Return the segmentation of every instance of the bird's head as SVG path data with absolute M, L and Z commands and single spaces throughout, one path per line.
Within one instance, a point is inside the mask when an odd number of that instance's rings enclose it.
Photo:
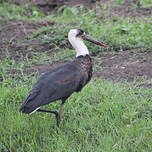
M 92 37 L 87 36 L 85 32 L 83 30 L 79 29 L 74 29 L 70 30 L 68 34 L 68 38 L 70 42 L 73 47 L 74 49 L 75 47 L 76 53 L 76 57 L 80 56 L 84 56 L 88 54 L 89 54 L 88 48 L 87 47 L 83 42 L 83 40 L 86 40 L 100 46 L 107 47 L 107 45 L 91 38 Z
M 72 39 L 75 39 L 86 40 L 100 46 L 106 47 L 109 46 L 105 44 L 93 39 L 94 38 L 92 38 L 88 36 L 87 35 L 83 30 L 79 29 L 71 29 L 68 34 L 68 38 L 71 43 Z

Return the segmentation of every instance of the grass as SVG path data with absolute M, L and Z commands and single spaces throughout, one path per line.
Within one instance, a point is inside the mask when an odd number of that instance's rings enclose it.
M 4 17 L 4 19 L 8 21 L 13 19 L 24 20 L 30 20 L 32 18 L 36 18 L 38 21 L 38 18 L 43 17 L 44 17 L 44 14 L 39 12 L 35 7 L 29 7 L 26 5 L 18 6 L 13 4 L 5 3 L 0 3 L 0 16 Z
M 51 64 L 57 61 L 65 61 L 70 60 L 74 53 L 67 41 L 67 32 L 72 28 L 82 28 L 90 35 L 110 45 L 109 51 L 116 51 L 135 48 L 140 48 L 145 51 L 151 51 L 152 20 L 151 16 L 143 20 L 136 18 L 125 19 L 121 18 L 105 18 L 100 15 L 92 11 L 87 11 L 82 8 L 60 8 L 58 15 L 51 15 L 45 16 L 35 8 L 30 8 L 27 6 L 17 6 L 12 4 L 4 3 L 0 5 L 0 15 L 4 20 L 9 22 L 21 20 L 28 22 L 53 21 L 56 23 L 51 26 L 42 26 L 37 29 L 27 37 L 17 41 L 17 45 L 31 42 L 34 40 L 39 40 L 44 44 L 50 44 L 50 49 L 45 52 L 37 52 L 33 51 L 34 47 L 32 45 L 28 49 L 19 51 L 27 52 L 25 56 L 20 56 L 19 60 L 10 59 L 8 50 L 6 57 L 1 60 L 0 65 L 0 147 L 0 151 L 5 152 L 62 152 L 80 152 L 78 151 L 88 152 L 92 151 L 99 152 L 143 152 L 152 151 L 152 121 L 151 110 L 152 108 L 151 99 L 152 89 L 147 89 L 134 87 L 130 87 L 126 84 L 118 84 L 110 82 L 93 79 L 80 93 L 72 95 L 67 101 L 62 115 L 63 119 L 60 128 L 56 127 L 54 116 L 49 114 L 37 113 L 30 115 L 26 115 L 19 113 L 19 107 L 27 95 L 39 74 L 39 72 L 27 73 L 25 68 L 43 64 Z M 88 42 L 87 44 L 92 53 L 96 54 L 105 51 L 96 47 L 92 47 Z M 46 106 L 46 109 L 59 109 L 59 101 Z M 120 5 L 124 3 L 124 0 L 116 0 L 115 2 Z M 142 1 L 145 7 L 149 6 L 148 0 Z M 26 57 L 29 53 L 31 58 Z
M 18 152 L 20 151 L 39 152 L 43 151 L 47 152 L 54 151 L 71 151 L 75 152 L 80 151 L 98 151 L 108 152 L 115 151 L 113 152 L 143 151 L 152 151 L 151 132 L 152 128 L 151 111 L 152 106 L 151 101 L 151 96 L 152 90 L 149 89 L 129 87 L 128 85 L 116 84 L 111 82 L 96 80 L 92 80 L 80 93 L 72 95 L 67 101 L 62 115 L 63 119 L 60 128 L 57 128 L 54 116 L 47 114 L 36 113 L 31 115 L 25 115 L 18 112 L 20 105 L 27 95 L 36 79 L 37 73 L 31 73 L 31 75 L 24 74 L 24 65 L 29 66 L 32 62 L 23 61 L 19 64 L 11 60 L 5 59 L 1 64 L 1 77 L 3 80 L 0 84 L 0 119 L 1 117 L 0 130 L 1 134 L 0 139 L 0 151 L 14 151 Z M 46 109 L 58 109 L 59 105 L 59 101 L 46 106 Z M 17 72 L 8 74 L 11 69 L 16 69 Z
M 32 152 L 37 151 L 58 151 L 102 151 L 123 151 L 142 151 L 148 151 L 152 150 L 151 133 L 152 126 L 151 115 L 151 89 L 131 88 L 124 85 L 110 83 L 105 81 L 104 82 L 93 80 L 90 84 L 85 87 L 81 93 L 72 95 L 66 103 L 63 114 L 63 120 L 60 128 L 56 128 L 54 116 L 47 114 L 36 113 L 30 116 L 19 114 L 18 108 L 24 98 L 27 94 L 30 87 L 29 84 L 19 83 L 13 86 L 3 83 L 0 88 L 0 92 L 2 92 L 0 100 L 1 105 L 0 112 L 1 121 L 0 128 L 1 135 L 0 139 L 1 143 L 1 151 L 28 151 Z M 58 103 L 53 103 L 45 107 L 49 109 L 53 109 L 58 107 Z

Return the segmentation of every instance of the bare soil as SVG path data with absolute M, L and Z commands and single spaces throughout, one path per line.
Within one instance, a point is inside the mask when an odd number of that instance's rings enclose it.
M 142 7 L 140 1 L 141 0 L 126 0 L 123 4 L 119 5 L 114 5 L 111 1 L 107 0 L 101 0 L 97 2 L 95 7 L 97 12 L 103 14 L 103 17 L 121 17 L 130 18 L 137 17 L 141 19 L 144 19 L 144 17 L 148 17 L 152 16 L 152 6 L 145 8 Z
M 0 59 L 2 59 L 6 57 L 9 58 L 14 58 L 12 59 L 18 60 L 22 54 L 22 56 L 25 56 L 27 52 L 25 50 L 29 47 L 31 46 L 33 48 L 32 51 L 37 50 L 35 51 L 40 51 L 45 50 L 46 52 L 49 48 L 50 49 L 48 45 L 40 42 L 39 40 L 34 40 L 26 42 L 21 42 L 22 40 L 28 40 L 32 32 L 37 31 L 35 30 L 42 26 L 51 26 L 55 24 L 54 22 L 47 22 L 49 21 L 41 22 L 26 22 L 17 20 L 13 20 L 8 22 L 1 20 L 0 23 L 0 47 Z M 20 43 L 18 43 L 19 41 L 20 41 Z
M 102 61 L 98 64 L 103 68 L 102 71 L 98 72 L 95 73 L 96 76 L 108 80 L 123 82 L 126 81 L 130 82 L 131 81 L 135 82 L 136 81 L 147 80 L 151 80 L 152 76 L 152 52 L 146 53 L 148 52 L 142 53 L 137 50 L 139 49 L 136 49 L 132 50 L 128 50 L 114 54 L 109 54 L 105 56 L 100 58 L 101 60 Z M 99 62 L 98 60 L 97 62 Z
M 94 76 L 100 78 L 112 81 L 117 81 L 121 82 L 128 81 L 135 81 L 140 82 L 142 78 L 149 81 L 138 85 L 139 86 L 152 88 L 152 74 L 152 52 L 146 52 L 142 53 L 137 49 L 133 49 L 115 53 L 110 53 L 106 55 L 98 57 L 98 55 L 94 57 L 94 64 L 97 64 L 98 66 L 102 70 L 94 72 Z M 13 58 L 17 61 L 20 57 L 20 55 L 25 56 L 27 55 L 26 48 L 32 46 L 37 51 L 43 52 L 52 49 L 48 45 L 44 44 L 37 40 L 36 41 L 32 41 L 27 44 L 20 45 L 17 42 L 28 38 L 31 34 L 33 32 L 39 27 L 43 25 L 47 26 L 51 26 L 56 23 L 48 22 L 30 23 L 21 21 L 17 21 L 13 20 L 8 22 L 4 21 L 1 18 L 0 23 L 0 60 L 6 57 Z M 138 8 L 132 9 L 130 6 L 129 0 L 121 6 L 114 7 L 116 8 L 109 7 L 111 12 L 110 15 L 113 16 L 130 17 L 137 16 L 141 18 L 147 16 L 152 15 L 152 8 Z M 39 71 L 40 73 L 44 72 L 54 67 L 64 63 L 62 62 L 57 62 L 50 65 L 40 65 L 31 67 L 26 69 L 26 73 L 31 73 L 35 71 Z M 90 1 L 83 1 L 86 6 L 90 4 L 92 6 L 96 7 L 96 4 L 94 4 Z M 67 5 L 77 5 L 76 2 L 68 1 L 70 3 L 66 2 Z M 99 4 L 103 3 L 108 5 L 109 1 L 101 0 Z M 24 0 L 18 2 L 18 5 L 24 4 Z M 40 4 L 39 7 L 43 7 L 45 10 L 44 5 Z M 78 5 L 82 1 L 78 1 Z M 48 8 L 46 8 L 46 12 L 48 12 Z M 138 1 L 134 0 L 133 3 Z M 33 49 L 31 53 L 35 50 Z M 61 0 L 60 3 L 61 5 Z M 29 57 L 30 59 L 30 54 Z

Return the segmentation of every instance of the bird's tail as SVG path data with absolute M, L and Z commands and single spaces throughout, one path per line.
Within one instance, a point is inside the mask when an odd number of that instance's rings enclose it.
M 38 109 L 39 106 L 36 104 L 33 103 L 37 100 L 39 100 L 35 97 L 37 96 L 37 92 L 35 90 L 29 94 L 23 103 L 20 107 L 19 111 L 26 114 L 30 114 L 34 112 Z
M 40 108 L 38 107 L 28 107 L 28 106 L 23 104 L 23 106 L 22 104 L 19 110 L 21 113 L 30 114 L 31 114 L 38 110 Z

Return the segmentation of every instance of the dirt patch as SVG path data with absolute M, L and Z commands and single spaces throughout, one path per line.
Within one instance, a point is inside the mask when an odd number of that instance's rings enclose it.
M 124 81 L 141 81 L 142 79 L 151 80 L 152 78 L 152 52 L 147 53 L 139 53 L 139 51 L 137 50 L 128 50 L 121 52 L 120 52 L 116 54 L 110 54 L 104 57 L 101 57 L 101 64 L 97 63 L 102 67 L 102 71 L 98 72 L 95 73 L 96 76 L 108 80 L 123 82 Z
M 16 20 L 11 20 L 13 21 L 8 22 L 1 20 L 0 23 L 0 31 L 1 31 L 0 33 L 1 43 L 5 43 L 3 42 L 8 41 L 11 43 L 13 43 L 13 41 L 15 41 L 19 39 L 21 39 L 28 35 L 28 34 L 33 32 L 38 28 L 42 26 L 49 26 L 54 25 L 54 22 L 47 22 L 49 21 L 41 22 L 28 22 Z
M 93 8 L 91 7 L 95 6 L 95 4 L 96 0 L 76 0 L 78 1 L 70 0 L 29 0 L 31 1 L 23 0 L 16 0 L 12 2 L 10 0 L 9 3 L 12 3 L 18 5 L 22 5 L 35 6 L 42 12 L 46 15 L 47 15 L 53 12 L 56 12 L 58 8 L 64 5 L 72 7 L 70 6 L 78 6 L 82 5 L 87 8 Z
M 109 17 L 123 17 L 128 18 L 133 17 L 137 17 L 141 19 L 145 18 L 143 17 L 148 17 L 152 16 L 152 6 L 146 7 L 148 8 L 143 8 L 141 5 L 140 1 L 138 0 L 127 0 L 122 4 L 117 5 L 112 2 L 108 0 L 99 0 L 101 1 L 97 2 L 95 7 L 96 11 L 100 14 L 102 14 L 102 16 L 106 18 Z
M 54 22 L 47 22 L 49 21 L 43 22 L 26 22 L 22 21 L 14 20 L 8 22 L 0 20 L 0 40 L 1 38 L 0 44 L 1 48 L 0 49 L 0 59 L 4 58 L 5 57 L 13 58 L 17 60 L 22 53 L 22 57 L 23 56 L 27 53 L 26 52 L 27 47 L 32 46 L 36 49 L 34 50 L 40 50 L 45 48 L 47 50 L 48 46 L 46 44 L 42 44 L 39 40 L 33 40 L 29 42 L 27 43 L 29 44 L 23 43 L 19 44 L 18 41 L 21 41 L 29 38 L 31 33 L 37 30 L 39 27 L 44 26 L 50 26 L 54 25 Z
M 126 5 L 122 5 L 120 8 L 120 6 L 112 9 L 112 14 L 110 14 L 114 17 L 129 17 L 127 18 L 132 17 L 141 17 L 139 18 L 150 17 L 152 14 L 152 7 L 146 8 L 138 8 L 126 7 Z
M 96 0 L 78 0 L 76 1 L 72 0 L 67 0 L 69 1 L 65 1 L 65 5 L 70 6 L 83 6 L 87 8 L 93 8 L 95 6 Z

